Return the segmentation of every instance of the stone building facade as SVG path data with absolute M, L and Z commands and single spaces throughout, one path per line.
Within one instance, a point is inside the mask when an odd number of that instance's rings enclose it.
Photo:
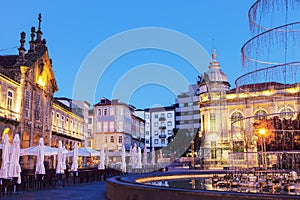
M 32 27 L 30 35 L 29 48 L 27 52 L 25 48 L 25 40 L 26 36 L 25 32 L 21 32 L 20 45 L 18 49 L 18 55 L 0 55 L 0 134 L 8 134 L 11 143 L 15 134 L 19 134 L 21 141 L 21 148 L 25 148 L 38 145 L 39 138 L 43 137 L 45 145 L 52 146 L 57 146 L 58 140 L 62 140 L 67 149 L 72 149 L 75 142 L 78 142 L 81 147 L 84 143 L 84 129 L 85 123 L 83 114 L 81 109 L 66 105 L 61 99 L 55 99 L 54 95 L 58 88 L 53 70 L 52 61 L 49 57 L 48 49 L 41 29 L 41 15 L 39 15 L 38 22 L 38 28 Z M 21 162 L 23 167 L 28 167 L 30 156 L 22 156 Z
M 267 119 L 276 116 L 280 118 L 284 115 L 288 119 L 295 120 L 300 109 L 299 103 L 300 87 L 299 83 L 291 84 L 285 84 L 274 82 L 243 85 L 238 88 L 231 89 L 226 75 L 220 68 L 219 62 L 217 62 L 215 53 L 214 51 L 212 61 L 210 64 L 208 72 L 203 74 L 199 82 L 200 101 L 201 129 L 199 135 L 202 141 L 198 156 L 203 159 L 205 168 L 221 168 L 230 166 L 230 154 L 237 152 L 257 152 L 260 147 L 257 142 L 262 136 L 257 135 L 258 131 L 253 124 L 258 120 Z M 246 158 L 257 163 L 257 158 L 251 157 Z M 239 158 L 235 158 L 245 162 L 246 156 L 242 156 Z M 296 134 L 293 139 L 296 141 Z M 274 132 L 274 130 L 269 130 L 269 132 Z M 287 139 L 283 137 L 281 141 Z

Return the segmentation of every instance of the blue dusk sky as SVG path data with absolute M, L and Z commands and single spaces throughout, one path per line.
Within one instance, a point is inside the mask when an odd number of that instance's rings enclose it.
M 20 32 L 25 31 L 26 35 L 27 51 L 30 38 L 30 28 L 38 25 L 37 14 L 42 13 L 42 26 L 43 38 L 46 39 L 50 57 L 53 62 L 53 68 L 59 89 L 55 96 L 86 100 L 92 105 L 98 102 L 101 97 L 117 98 L 138 108 L 149 108 L 155 106 L 168 106 L 175 103 L 175 96 L 188 90 L 188 84 L 196 84 L 199 75 L 208 69 L 212 48 L 217 50 L 217 60 L 221 63 L 222 70 L 226 73 L 233 89 L 235 79 L 243 73 L 241 63 L 241 47 L 250 37 L 247 13 L 254 0 L 191 0 L 187 1 L 177 0 L 158 0 L 144 1 L 138 0 L 118 1 L 114 0 L 110 1 L 95 0 L 87 1 L 60 1 L 56 0 L 46 1 L 21 1 L 11 0 L 2 2 L 0 16 L 2 20 L 2 27 L 0 33 L 0 55 L 18 54 Z

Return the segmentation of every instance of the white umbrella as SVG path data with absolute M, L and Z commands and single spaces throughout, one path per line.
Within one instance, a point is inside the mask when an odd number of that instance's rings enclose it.
M 143 165 L 146 166 L 147 164 L 147 149 L 145 144 L 144 148 L 143 157 Z
M 131 145 L 130 147 L 129 154 L 130 156 L 129 161 L 129 165 L 132 166 L 133 164 L 133 158 L 132 154 L 133 150 Z
M 98 169 L 105 169 L 105 154 L 104 147 L 105 146 L 101 145 L 100 150 L 100 162 L 98 166 Z
M 137 160 L 137 167 L 135 168 L 141 169 L 142 167 L 142 160 L 141 149 L 142 148 L 138 147 Z
M 152 146 L 152 152 L 151 152 L 152 154 L 151 163 L 153 167 L 155 164 L 155 153 L 154 146 Z
M 64 172 L 63 156 L 63 154 L 62 141 L 60 140 L 59 139 L 58 146 L 57 161 L 56 174 L 63 174 Z
M 45 170 L 44 161 L 45 151 L 44 142 L 43 138 L 40 138 L 39 143 L 39 145 L 37 157 L 36 169 L 35 174 L 45 174 Z
M 10 160 L 9 170 L 8 175 L 9 173 L 9 177 L 18 177 L 17 183 L 20 184 L 21 182 L 21 168 L 19 163 L 20 153 L 20 143 L 19 134 L 17 134 L 14 136 L 12 152 Z
M 137 166 L 137 147 L 135 142 L 132 150 L 132 167 L 134 170 Z
M 100 152 L 96 150 L 90 148 L 84 147 L 80 147 L 82 148 L 78 148 L 78 156 L 87 157 L 96 156 L 100 156 Z M 75 150 L 71 151 L 68 154 L 68 156 L 73 156 L 73 151 Z
M 125 147 L 123 144 L 122 151 L 122 163 L 121 168 L 122 172 L 126 173 L 126 154 Z
M 67 168 L 66 163 L 66 156 L 68 152 L 68 149 L 67 151 L 64 145 L 63 147 L 63 169 L 65 170 Z
M 77 143 L 75 143 L 73 153 L 73 160 L 71 168 L 71 171 L 76 172 L 78 171 L 78 160 L 77 162 L 78 158 L 78 147 Z
M 9 162 L 9 156 L 10 146 L 8 136 L 8 134 L 5 134 L 3 139 L 2 146 L 2 161 L 0 177 L 6 179 L 8 178 Z
M 38 146 L 34 146 L 22 149 L 21 148 L 20 155 L 23 156 L 28 155 L 32 155 L 37 156 L 40 148 L 39 145 Z M 44 155 L 46 156 L 57 155 L 58 149 L 58 148 L 46 146 L 44 144 Z M 67 153 L 68 151 L 66 150 L 62 153 Z

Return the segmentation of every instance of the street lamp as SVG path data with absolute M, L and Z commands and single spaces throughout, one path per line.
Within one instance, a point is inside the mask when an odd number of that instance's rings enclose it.
M 261 135 L 262 139 L 262 151 L 263 165 L 265 169 L 266 167 L 266 156 L 265 158 L 266 146 L 265 139 L 264 135 L 266 134 L 266 130 L 264 129 L 259 129 L 259 134 Z

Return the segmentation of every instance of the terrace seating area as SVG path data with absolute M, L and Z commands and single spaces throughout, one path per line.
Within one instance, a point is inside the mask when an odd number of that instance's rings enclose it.
M 9 179 L 1 179 L 2 184 L 0 184 L 0 198 L 2 197 L 9 196 L 18 195 L 19 191 L 25 190 L 28 191 L 34 191 L 52 189 L 71 186 L 72 185 L 89 183 L 96 182 L 105 181 L 109 177 L 122 174 L 117 170 L 109 168 L 104 170 L 100 170 L 96 168 L 90 168 L 88 169 L 80 169 L 76 172 L 69 171 L 62 174 L 56 174 L 55 169 L 48 169 L 45 175 L 36 175 L 34 169 L 23 169 L 21 173 L 21 184 L 17 184 L 17 178 Z

